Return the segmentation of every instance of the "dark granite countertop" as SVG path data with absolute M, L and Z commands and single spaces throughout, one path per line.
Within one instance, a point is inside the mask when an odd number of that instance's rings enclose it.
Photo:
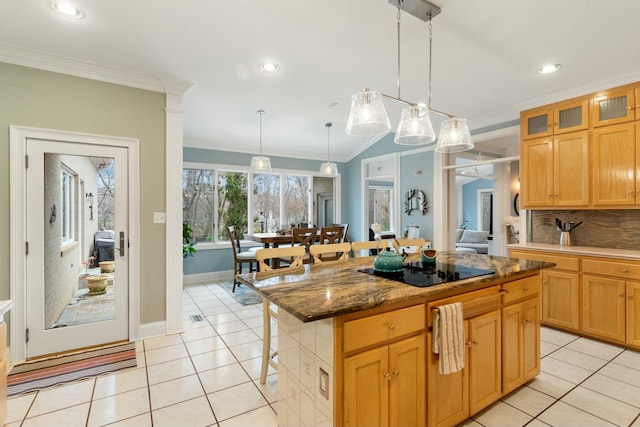
M 239 276 L 238 280 L 304 322 L 308 322 L 369 309 L 402 303 L 434 300 L 446 296 L 479 289 L 529 276 L 545 268 L 552 267 L 556 264 L 477 254 L 453 252 L 438 252 L 437 257 L 438 262 L 485 269 L 495 271 L 491 274 L 452 282 L 448 282 L 424 288 L 416 287 L 382 277 L 359 272 L 358 269 L 373 267 L 375 257 L 356 258 L 345 261 L 337 261 L 306 265 L 287 272 L 277 270 L 261 273 L 247 273 Z

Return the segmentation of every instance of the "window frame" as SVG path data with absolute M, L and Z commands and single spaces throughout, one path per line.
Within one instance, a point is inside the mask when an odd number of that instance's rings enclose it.
M 253 189 L 254 172 L 247 166 L 242 166 L 218 163 L 209 163 L 184 161 L 182 169 L 190 169 L 211 170 L 213 173 L 213 181 L 214 185 L 213 194 L 213 200 L 214 206 L 218 206 L 218 195 L 217 186 L 219 173 L 228 172 L 243 173 L 247 173 L 248 185 L 248 189 Z M 278 222 L 281 225 L 285 210 L 283 197 L 285 181 L 284 177 L 294 175 L 305 176 L 309 177 L 308 212 L 309 219 L 313 217 L 314 204 L 313 197 L 313 177 L 317 176 L 326 177 L 328 175 L 317 172 L 305 170 L 291 169 L 274 169 L 268 174 L 280 175 L 280 190 L 281 194 L 280 201 L 280 218 Z M 219 220 L 217 210 L 214 210 L 212 221 L 213 221 L 213 231 L 214 239 L 210 242 L 199 242 L 195 244 L 196 249 L 203 250 L 230 247 L 230 241 L 226 240 L 218 240 L 218 236 Z M 334 177 L 334 218 L 341 218 L 340 199 L 340 174 Z M 251 190 L 248 196 L 247 210 L 248 218 L 248 230 L 253 230 L 255 225 L 252 213 L 255 202 L 255 198 Z M 257 174 L 263 174 L 266 172 L 260 172 Z M 248 243 L 252 240 L 246 240 Z
M 78 174 L 72 169 L 61 162 L 60 165 L 60 211 L 59 215 L 61 220 L 60 235 L 61 240 L 60 247 L 65 248 L 77 242 L 78 231 L 77 228 L 79 223 L 78 200 L 79 200 L 78 193 L 79 186 L 78 179 Z

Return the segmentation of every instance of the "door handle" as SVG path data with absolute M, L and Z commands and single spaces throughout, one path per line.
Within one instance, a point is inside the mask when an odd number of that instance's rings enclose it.
M 120 231 L 119 234 L 119 249 L 118 247 L 119 252 L 119 256 L 123 257 L 124 255 L 125 257 L 125 238 L 124 231 Z

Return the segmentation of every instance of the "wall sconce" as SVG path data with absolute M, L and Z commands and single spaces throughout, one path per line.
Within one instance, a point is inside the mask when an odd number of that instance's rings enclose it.
M 93 197 L 94 197 L 92 193 L 90 192 L 88 193 L 86 193 L 87 204 L 90 212 L 90 216 L 89 221 L 91 221 L 94 219 L 93 214 L 93 201 L 94 201 Z

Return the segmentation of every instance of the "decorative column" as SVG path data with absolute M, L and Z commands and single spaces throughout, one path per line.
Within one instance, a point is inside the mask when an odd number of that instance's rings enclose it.
M 166 334 L 182 332 L 182 318 L 183 308 L 182 299 L 183 277 L 182 238 L 182 179 L 183 157 L 183 95 L 192 85 L 162 75 L 160 79 L 164 86 L 166 95 L 166 140 L 165 144 L 166 178 L 166 255 Z

